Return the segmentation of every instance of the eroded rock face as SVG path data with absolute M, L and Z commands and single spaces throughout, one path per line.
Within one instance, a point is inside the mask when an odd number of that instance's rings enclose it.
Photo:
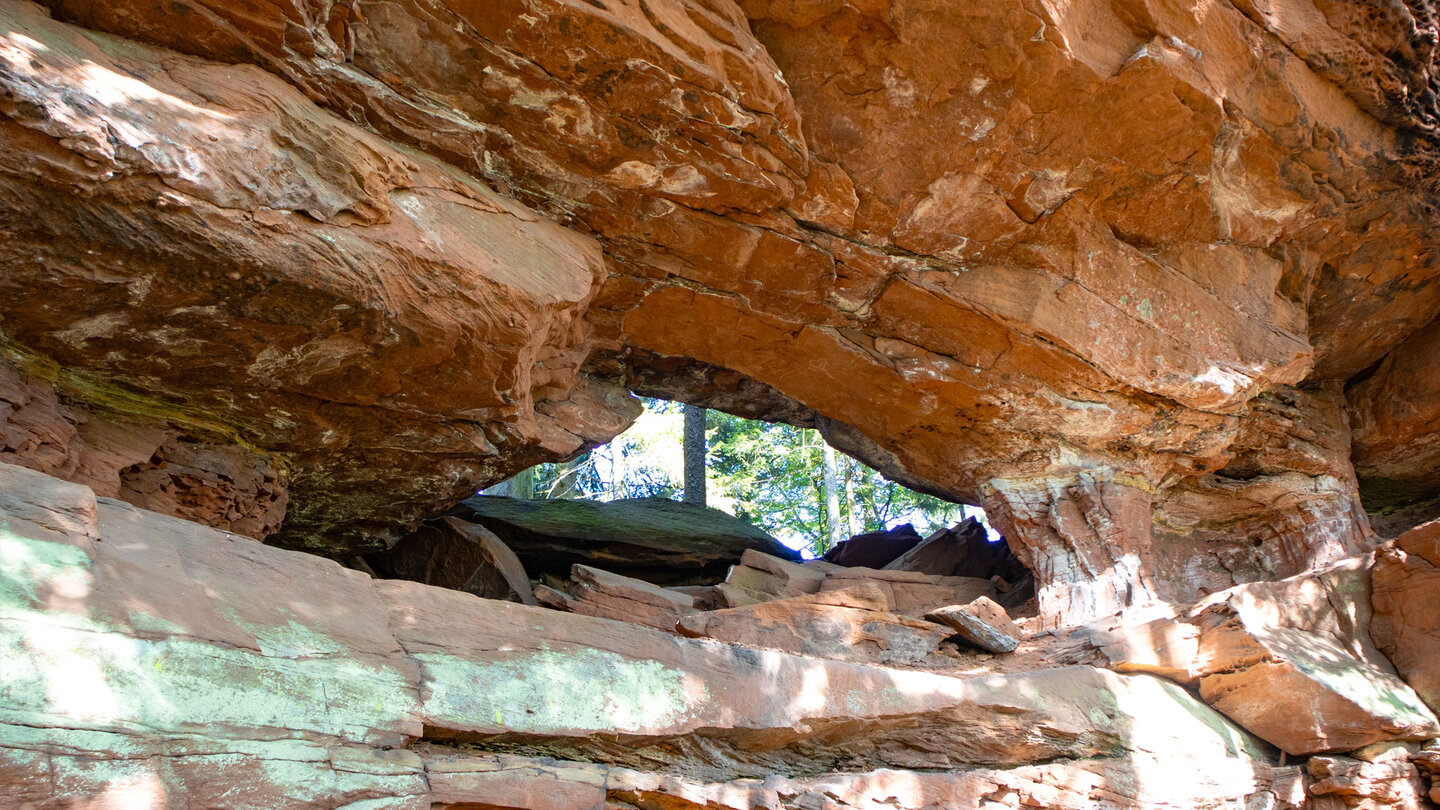
M 315 312 L 346 304 L 330 333 L 286 332 L 264 400 L 294 416 L 292 449 L 307 448 L 294 476 L 288 538 L 425 499 L 415 489 L 366 483 L 390 501 L 322 494 L 321 479 L 341 480 L 321 441 L 336 429 L 369 470 L 443 452 L 448 494 L 612 433 L 626 420 L 579 372 L 694 401 L 818 426 L 840 447 L 911 484 L 977 504 L 995 490 L 1070 489 L 1082 475 L 1129 483 L 1164 513 L 1175 490 L 1246 518 L 1265 538 L 1258 553 L 1208 524 L 1185 531 L 1211 561 L 1198 579 L 1141 550 L 1153 529 L 1123 528 L 1141 569 L 1057 602 L 1078 562 L 1058 564 L 1040 602 L 1059 621 L 1079 620 L 1199 579 L 1211 591 L 1256 577 L 1279 558 L 1303 566 L 1366 537 L 1349 474 L 1315 473 L 1308 459 L 1273 453 L 1258 469 L 1213 477 L 1253 448 L 1332 431 L 1324 417 L 1251 418 L 1274 391 L 1329 391 L 1391 354 L 1440 310 L 1433 249 L 1434 23 L 1426 8 L 1396 4 L 1359 13 L 1339 4 L 1207 2 L 1183 7 L 1130 2 L 1068 6 L 1011 0 L 964 11 L 934 0 L 898 4 L 528 0 L 503 10 L 452 0 L 241 6 L 189 0 L 47 1 L 67 21 L 234 65 L 249 83 L 287 87 L 356 124 L 364 149 L 277 146 L 297 166 L 353 166 L 351 185 L 320 169 L 283 194 L 262 184 L 224 198 L 231 218 L 290 211 L 246 248 L 223 249 L 265 269 L 244 270 L 327 293 Z M 514 276 L 472 268 L 474 232 L 461 228 L 422 248 L 425 224 L 395 200 L 408 195 L 448 213 L 431 187 L 478 201 L 471 177 L 569 228 L 531 221 L 524 233 L 553 256 L 486 247 Z M 342 225 L 357 254 L 394 268 L 386 283 L 426 293 L 435 307 L 378 308 L 283 271 L 308 237 Z M 120 310 L 115 298 L 93 295 L 90 307 L 6 334 L 67 368 L 108 373 L 155 396 L 178 393 L 163 368 L 70 350 L 58 335 L 90 334 Z M 197 206 L 144 209 L 142 255 L 200 253 Z M 70 193 L 57 169 L 15 191 L 30 234 L 46 231 L 35 200 Z M 249 294 L 216 272 L 184 306 L 232 308 Z M 105 231 L 104 193 L 84 242 L 109 256 L 133 249 L 119 225 Z M 413 423 L 383 440 L 350 425 L 384 407 Z M 18 132 L 46 132 L 53 103 L 12 113 Z M 323 429 L 310 400 L 322 386 L 348 408 Z M 199 69 L 131 71 L 145 88 L 205 73 Z M 258 105 L 255 132 L 300 127 L 272 110 Z M 246 432 L 266 449 L 286 449 L 271 422 Z M 1044 530 L 1010 538 L 1018 548 L 1055 546 Z M 259 349 L 224 354 L 228 368 L 254 367 Z M 54 146 L 26 135 L 13 154 L 50 154 Z M 76 275 L 91 253 L 51 257 Z M 199 329 L 159 306 L 175 335 Z M 121 346 L 121 327 L 90 340 Z M 433 170 L 463 191 L 417 178 Z M 486 303 L 472 314 L 455 287 Z M 397 344 L 369 337 L 396 324 Z M 201 109 L 234 99 L 212 92 Z
M 1369 376 L 1353 384 L 1347 392 L 1355 417 L 1355 462 L 1368 508 L 1388 537 L 1440 513 L 1440 320 L 1415 334 L 1389 354 Z
M 21 371 L 19 367 L 0 358 L 0 459 L 87 485 L 104 496 L 256 538 L 264 538 L 279 530 L 288 503 L 288 472 L 266 453 L 228 443 L 200 441 L 183 430 L 147 415 L 118 416 L 62 402 L 53 383 Z
M 0 8 L 5 103 L 0 191 L 6 233 L 3 339 L 9 353 L 32 372 L 50 368 L 61 395 L 112 414 L 147 414 L 204 442 L 257 446 L 289 471 L 290 509 L 280 542 L 330 548 L 375 546 L 402 523 L 450 505 L 507 465 L 575 453 L 623 428 L 636 411 L 621 392 L 579 377 L 586 350 L 582 318 L 604 272 L 595 243 L 551 223 L 447 164 L 385 140 L 321 109 L 295 87 L 256 67 L 217 64 L 61 25 L 32 3 L 10 2 Z M 141 468 L 132 487 L 146 502 L 190 517 L 206 510 Z M 201 476 L 223 474 L 225 466 L 200 462 Z M 259 535 L 275 530 L 261 515 L 255 521 Z

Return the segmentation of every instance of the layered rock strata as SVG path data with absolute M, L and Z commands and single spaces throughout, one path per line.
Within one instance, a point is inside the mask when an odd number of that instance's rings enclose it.
M 804 808 L 824 794 L 855 808 L 888 795 L 896 807 L 981 807 L 1008 796 L 1049 804 L 1097 801 L 1122 806 L 1206 807 L 1265 794 L 1291 795 L 1302 778 L 1295 767 L 1276 767 L 1263 747 L 1179 688 L 1148 676 L 1124 676 L 1088 667 L 973 678 L 880 668 L 676 637 L 634 625 L 565 614 L 411 582 L 374 580 L 336 564 L 94 496 L 89 489 L 8 465 L 0 466 L 6 587 L 0 624 L 7 668 L 0 704 L 0 769 L 8 801 L 25 808 L 62 807 L 83 800 L 196 806 L 385 807 L 596 807 L 638 796 L 669 806 Z M 1192 762 L 1183 785 L 1175 780 L 1176 761 Z
M 258 67 L 211 62 L 59 24 L 33 3 L 9 2 L 0 8 L 3 108 L 0 225 L 6 229 L 3 350 L 27 377 L 50 378 L 62 396 L 109 419 L 129 417 L 189 440 L 252 448 L 285 471 L 291 505 L 278 541 L 331 549 L 381 547 L 397 526 L 446 508 L 510 466 L 573 454 L 622 430 L 638 410 L 624 393 L 580 377 L 586 349 L 582 320 L 605 272 L 596 243 L 546 220 L 441 160 L 384 139 L 317 106 L 302 91 Z M 278 529 L 263 503 L 246 516 L 257 535 Z M 200 453 L 198 468 L 214 477 L 230 470 Z

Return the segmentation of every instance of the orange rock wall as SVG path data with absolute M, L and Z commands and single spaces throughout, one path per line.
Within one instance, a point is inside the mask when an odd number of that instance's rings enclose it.
M 1421 331 L 1440 309 L 1434 242 L 1435 20 L 1428 3 L 1353 6 L 1302 0 L 1102 3 L 766 0 L 414 0 L 241 4 L 196 0 L 47 0 L 44 7 L 8 0 L 0 185 L 6 220 L 3 340 L 35 367 L 60 368 L 63 396 L 109 412 L 122 404 L 96 390 L 116 386 L 173 426 L 174 411 L 268 456 L 288 474 L 289 512 L 276 540 L 333 554 L 379 546 L 401 526 L 535 461 L 566 457 L 618 433 L 633 413 L 625 385 L 739 410 L 759 391 L 767 413 L 820 427 L 835 444 L 914 486 L 995 509 L 1021 556 L 1057 552 L 1048 613 L 1070 621 L 1148 599 L 1296 572 L 1370 542 L 1348 450 L 1352 406 L 1362 467 L 1436 483 L 1434 464 L 1388 460 L 1384 448 L 1424 421 L 1388 415 Z M 1066 518 L 1085 486 L 1131 490 L 1124 508 Z M 1080 565 L 1090 547 L 1136 564 Z

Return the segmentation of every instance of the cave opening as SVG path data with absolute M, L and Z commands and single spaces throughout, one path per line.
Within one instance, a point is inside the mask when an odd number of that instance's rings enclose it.
M 823 580 L 836 579 L 827 587 L 846 588 L 864 580 L 890 593 L 887 610 L 911 612 L 990 597 L 1018 618 L 1036 612 L 1034 576 L 979 508 L 913 490 L 836 448 L 804 420 L 755 419 L 666 399 L 641 396 L 643 411 L 627 431 L 571 459 L 534 465 L 427 520 L 388 550 L 365 557 L 365 566 L 379 577 L 413 580 L 497 598 L 613 617 L 638 610 L 662 630 L 675 630 L 672 599 L 681 593 L 682 611 L 734 608 L 778 598 L 813 595 Z M 892 604 L 897 589 L 921 595 L 903 611 Z M 703 498 L 693 485 L 702 472 L 693 462 L 703 450 Z
M 807 558 L 822 557 L 837 544 L 857 535 L 901 531 L 926 537 L 972 518 L 985 529 L 988 542 L 1003 542 L 981 508 L 916 491 L 888 478 L 884 473 L 827 444 L 818 429 L 781 422 L 737 416 L 720 410 L 699 408 L 704 424 L 704 491 L 700 502 L 755 525 Z M 639 397 L 645 410 L 632 426 L 609 442 L 567 461 L 539 464 L 483 491 L 479 494 L 527 499 L 584 499 L 604 502 L 640 498 L 687 500 L 685 404 L 657 397 Z

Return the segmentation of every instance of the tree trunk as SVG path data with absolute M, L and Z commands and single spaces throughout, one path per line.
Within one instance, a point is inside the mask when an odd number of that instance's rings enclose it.
M 847 530 L 852 537 L 861 533 L 861 519 L 857 511 L 857 505 L 855 495 L 855 468 L 856 462 L 851 458 L 847 457 L 845 461 L 846 473 L 844 481 L 846 514 L 847 518 Z
M 524 499 L 534 499 L 534 466 L 520 472 L 509 481 L 510 488 L 509 497 Z
M 575 498 L 579 496 L 578 480 L 582 469 L 588 460 L 588 454 L 584 454 L 570 461 L 559 464 L 556 469 L 556 478 L 548 493 L 548 497 L 559 499 Z
M 838 491 L 838 480 L 834 450 L 826 443 L 822 441 L 821 445 L 824 474 L 824 493 L 826 514 L 827 548 L 832 548 L 841 541 L 840 513 Z
M 704 506 L 706 502 L 705 474 L 706 470 L 706 408 L 687 404 L 684 408 L 683 454 L 684 458 L 684 501 Z

